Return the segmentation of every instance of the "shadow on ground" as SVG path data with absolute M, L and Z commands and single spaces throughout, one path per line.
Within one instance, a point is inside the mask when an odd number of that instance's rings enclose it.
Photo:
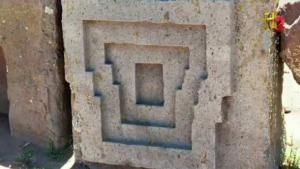
M 135 169 L 128 166 L 113 166 L 100 164 L 91 164 L 75 163 L 75 161 L 72 150 L 70 151 L 53 151 L 49 144 L 49 148 L 43 148 L 21 140 L 11 137 L 9 128 L 8 115 L 6 114 L 0 114 L 0 169 L 6 169 L 10 168 L 15 169 L 61 169 L 59 168 L 66 169 Z
M 10 134 L 8 119 L 8 115 L 0 114 L 0 168 L 16 168 L 20 169 L 33 168 L 45 168 L 54 169 L 63 167 L 69 160 L 72 156 L 72 152 L 68 154 L 60 159 L 53 160 L 51 156 L 51 151 L 50 146 L 46 149 L 18 139 L 11 137 Z

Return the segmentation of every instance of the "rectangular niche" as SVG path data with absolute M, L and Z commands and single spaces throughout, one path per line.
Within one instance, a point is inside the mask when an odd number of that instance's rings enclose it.
M 135 65 L 136 79 L 136 98 L 137 104 L 144 105 L 159 106 L 163 106 L 164 104 L 164 91 L 163 70 L 163 65 L 161 64 L 154 64 L 138 63 Z

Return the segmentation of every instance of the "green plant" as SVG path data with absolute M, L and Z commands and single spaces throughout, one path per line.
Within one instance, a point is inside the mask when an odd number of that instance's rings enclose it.
M 300 157 L 298 156 L 297 155 L 295 152 L 297 149 L 292 148 L 289 154 L 285 156 L 285 161 L 283 167 L 282 165 L 282 169 L 300 169 Z
M 297 153 L 297 149 L 298 148 L 294 147 L 293 141 L 293 137 L 291 140 L 291 144 L 288 144 L 286 145 L 290 147 L 290 152 L 288 152 L 288 153 L 284 155 L 284 163 L 282 167 L 280 168 L 283 169 L 300 169 L 300 158 L 297 154 L 296 151 Z
M 34 156 L 36 154 L 36 150 L 32 149 L 34 150 L 29 150 L 22 153 L 21 156 L 22 161 L 27 165 L 29 164 L 31 160 Z
M 84 165 L 84 169 L 89 169 L 91 168 L 87 165 Z
M 69 156 L 68 155 L 72 153 L 73 149 L 73 144 L 71 143 L 73 143 L 72 139 L 69 139 L 69 140 L 67 144 L 64 148 L 55 148 L 54 144 L 53 143 L 52 141 L 50 144 L 50 150 L 49 155 L 51 159 L 55 161 L 60 160 L 62 160 Z

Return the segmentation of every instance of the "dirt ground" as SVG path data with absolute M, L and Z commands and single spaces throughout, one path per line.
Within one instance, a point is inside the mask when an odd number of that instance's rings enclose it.
M 51 147 L 49 144 L 49 148 L 43 148 L 21 140 L 11 137 L 9 129 L 8 114 L 0 114 L 0 169 L 7 169 L 11 168 L 14 169 L 134 169 L 133 167 L 125 166 L 115 166 L 100 164 L 102 165 L 94 164 L 90 164 L 76 163 L 73 154 L 72 149 L 55 150 L 51 149 Z
M 11 137 L 9 129 L 8 116 L 0 113 L 0 169 L 9 168 L 23 169 L 29 168 L 38 169 L 42 168 L 49 169 L 63 168 L 61 167 L 65 166 L 69 161 L 70 165 L 68 166 L 72 166 L 72 160 L 68 160 L 72 157 L 72 151 L 68 152 L 63 155 L 59 156 L 59 159 L 54 159 L 51 156 L 51 148 L 46 149 L 18 139 Z M 78 167 L 80 165 L 77 165 L 77 169 Z M 70 168 L 72 167 L 67 167 Z

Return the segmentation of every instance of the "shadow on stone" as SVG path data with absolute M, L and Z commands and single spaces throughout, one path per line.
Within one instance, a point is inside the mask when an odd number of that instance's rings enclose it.
M 9 103 L 7 95 L 7 90 L 8 86 L 7 85 L 6 68 L 6 62 L 3 50 L 0 45 L 0 113 L 8 114 L 9 110 Z

